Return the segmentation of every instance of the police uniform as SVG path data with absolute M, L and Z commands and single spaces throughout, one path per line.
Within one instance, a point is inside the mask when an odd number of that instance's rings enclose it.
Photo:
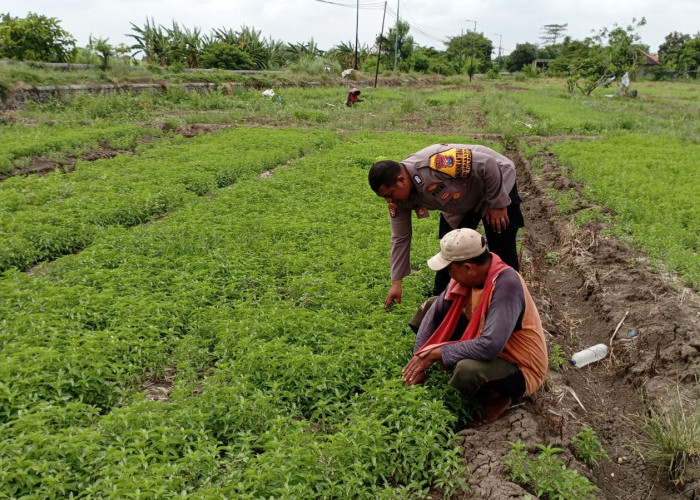
M 514 162 L 484 145 L 434 144 L 411 155 L 401 162 L 408 172 L 413 188 L 408 199 L 389 203 L 392 233 L 391 244 L 391 280 L 399 280 L 410 273 L 410 251 L 412 231 L 411 212 L 415 211 L 418 218 L 428 217 L 428 210 L 437 210 L 441 212 L 439 235 L 440 238 L 453 229 L 463 227 L 476 228 L 489 209 L 508 207 L 509 223 L 507 229 L 498 234 L 484 221 L 485 231 L 490 250 L 500 256 L 507 265 L 519 270 L 515 238 L 518 229 L 524 225 L 515 180 L 516 175 Z M 436 274 L 434 295 L 439 295 L 449 282 L 449 276 L 446 269 Z

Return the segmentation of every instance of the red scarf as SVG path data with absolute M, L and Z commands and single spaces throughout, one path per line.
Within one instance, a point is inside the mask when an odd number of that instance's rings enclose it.
M 448 341 L 455 329 L 462 311 L 465 307 L 466 297 L 470 289 L 461 285 L 453 279 L 449 284 L 445 296 L 445 300 L 452 300 L 452 303 L 445 317 L 440 325 L 416 354 L 421 357 L 425 357 L 432 350 L 443 345 L 470 340 L 478 337 L 481 320 L 486 311 L 487 305 L 497 278 L 503 270 L 510 268 L 497 255 L 492 253 L 492 261 L 487 274 L 483 291 L 477 307 L 460 340 L 456 341 Z

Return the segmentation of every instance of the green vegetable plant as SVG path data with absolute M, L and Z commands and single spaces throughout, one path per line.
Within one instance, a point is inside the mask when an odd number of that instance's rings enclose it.
M 556 456 L 562 449 L 538 444 L 536 446 L 540 453 L 532 459 L 528 454 L 528 445 L 519 441 L 507 443 L 513 448 L 504 456 L 506 470 L 509 479 L 530 489 L 537 497 L 550 500 L 585 499 L 593 499 L 598 488 L 593 485 L 576 471 L 568 469 Z
M 576 457 L 589 465 L 596 465 L 599 459 L 605 460 L 609 460 L 609 456 L 603 447 L 594 430 L 590 427 L 584 426 L 581 431 L 574 436 L 572 440 L 572 446 Z
M 0 277 L 0 344 L 5 361 L 0 366 L 0 496 L 77 497 L 172 496 L 258 498 L 424 498 L 433 489 L 452 497 L 465 490 L 465 467 L 453 437 L 463 411 L 442 373 L 431 373 L 425 386 L 406 388 L 399 374 L 411 352 L 412 340 L 403 329 L 403 315 L 382 311 L 389 233 L 384 202 L 367 190 L 367 167 L 380 156 L 400 157 L 438 138 L 403 134 L 358 134 L 342 139 L 300 131 L 258 130 L 205 136 L 171 145 L 170 171 L 145 152 L 137 171 L 156 170 L 163 186 L 183 183 L 176 159 L 187 169 L 189 186 L 208 196 L 186 196 L 179 209 L 151 224 L 106 227 L 83 252 L 44 263 L 33 276 L 11 269 Z M 163 372 L 175 373 L 167 402 L 145 401 L 144 383 Z M 434 250 L 434 218 L 415 225 L 415 252 L 419 263 Z M 228 173 L 229 165 L 241 165 L 234 182 L 218 183 L 212 172 Z M 112 162 L 97 162 L 90 173 L 99 179 L 117 166 Z M 270 144 L 265 156 L 245 148 L 245 142 Z M 270 176 L 259 177 L 262 168 L 287 162 Z M 404 303 L 416 308 L 422 298 L 407 292 Z M 39 193 L 45 200 L 64 191 L 55 189 Z
M 332 133 L 312 133 L 293 130 L 233 129 L 205 138 L 185 139 L 179 136 L 151 146 L 137 156 L 127 154 L 91 163 L 79 161 L 76 170 L 69 174 L 53 173 L 44 177 L 14 177 L 0 183 L 0 271 L 13 267 L 25 269 L 38 262 L 83 249 L 101 235 L 106 227 L 117 226 L 129 227 L 153 220 L 165 213 L 180 208 L 194 197 L 204 195 L 234 183 L 239 177 L 271 169 L 313 149 L 334 141 Z M 280 142 L 277 148 L 257 147 L 257 144 Z
M 569 361 L 561 345 L 557 344 L 553 344 L 549 350 L 548 363 L 550 368 L 554 370 L 563 370 L 567 368 L 569 364 Z

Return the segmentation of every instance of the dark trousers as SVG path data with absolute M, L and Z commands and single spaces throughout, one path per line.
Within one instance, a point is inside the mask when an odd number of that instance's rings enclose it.
M 467 399 L 473 398 L 482 399 L 494 392 L 514 399 L 521 396 L 526 390 L 524 377 L 520 369 L 514 364 L 502 358 L 498 357 L 490 361 L 480 361 L 469 359 L 460 360 L 454 368 L 449 384 L 458 390 Z M 428 310 L 438 297 L 432 297 L 421 305 L 409 322 L 409 325 L 416 333 Z M 463 310 L 450 341 L 459 340 L 464 332 L 469 322 Z
M 523 395 L 526 388 L 523 374 L 517 366 L 502 358 L 498 357 L 490 361 L 479 361 L 471 359 L 462 359 L 456 365 L 449 383 L 453 387 L 460 391 L 464 397 L 482 399 L 493 393 L 513 398 L 517 398 Z
M 462 228 L 476 229 L 480 221 L 483 221 L 485 235 L 491 252 L 495 253 L 508 265 L 518 271 L 519 265 L 516 243 L 516 236 L 519 228 L 524 227 L 524 219 L 520 207 L 521 200 L 517 191 L 517 184 L 514 185 L 510 193 L 511 203 L 507 208 L 509 223 L 508 227 L 500 233 L 495 232 L 482 216 L 478 213 L 470 212 L 464 215 L 457 228 L 452 228 L 442 215 L 440 215 L 439 232 L 438 236 L 440 239 L 453 229 Z M 450 280 L 448 267 L 436 273 L 432 295 L 439 295 L 447 286 Z

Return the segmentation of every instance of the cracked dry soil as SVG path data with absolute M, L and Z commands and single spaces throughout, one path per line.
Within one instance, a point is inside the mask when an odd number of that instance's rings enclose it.
M 673 283 L 673 277 L 650 270 L 644 254 L 604 234 L 605 225 L 588 223 L 578 228 L 573 225 L 573 214 L 561 215 L 554 200 L 547 195 L 547 186 L 570 188 L 565 170 L 545 152 L 543 173 L 534 173 L 517 150 L 507 155 L 516 162 L 526 224 L 522 249 L 522 270 L 541 315 L 549 347 L 559 343 L 567 355 L 597 343 L 607 343 L 612 349 L 604 360 L 579 369 L 570 367 L 550 371 L 544 384 L 533 397 L 521 400 L 496 421 L 481 427 L 458 432 L 470 474 L 468 481 L 470 489 L 462 498 L 505 499 L 535 497 L 528 489 L 507 480 L 502 457 L 511 449 L 506 441 L 521 441 L 530 445 L 534 453 L 534 444 L 552 445 L 565 450 L 558 456 L 568 468 L 577 470 L 599 488 L 595 497 L 605 499 L 700 499 L 700 465 L 697 460 L 688 464 L 681 482 L 673 483 L 667 472 L 652 464 L 633 449 L 641 433 L 639 422 L 647 410 L 667 407 L 680 398 L 689 411 L 698 399 L 697 375 L 700 371 L 700 300 L 696 293 Z M 571 440 L 585 424 L 594 429 L 610 458 L 590 467 L 574 457 Z M 590 208 L 589 204 L 579 198 L 577 210 Z M 628 339 L 627 335 L 633 328 L 639 331 L 639 337 Z

